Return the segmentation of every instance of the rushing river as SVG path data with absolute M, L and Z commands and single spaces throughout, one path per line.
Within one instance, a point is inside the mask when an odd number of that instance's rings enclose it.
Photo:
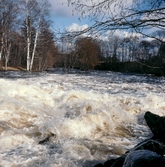
M 143 116 L 146 111 L 151 111 L 161 116 L 165 115 L 165 78 L 154 78 L 148 75 L 136 75 L 108 72 L 101 72 L 79 73 L 75 72 L 71 73 L 63 73 L 58 71 L 53 73 L 45 73 L 34 74 L 19 72 L 4 72 L 0 73 L 0 167 L 91 167 L 98 162 L 102 162 L 112 157 L 117 157 L 129 149 L 139 142 L 151 136 L 151 133 L 144 120 Z

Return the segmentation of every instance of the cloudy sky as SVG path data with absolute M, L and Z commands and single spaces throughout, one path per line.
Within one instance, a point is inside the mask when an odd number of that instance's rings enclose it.
M 91 23 L 87 20 L 79 20 L 79 15 L 74 12 L 73 13 L 73 8 L 72 6 L 68 6 L 68 1 L 66 0 L 49 0 L 49 1 L 51 5 L 51 18 L 53 22 L 53 28 L 56 29 L 60 29 L 61 31 L 65 29 L 65 28 L 69 28 L 71 30 L 80 30 L 82 28 L 87 28 L 87 26 Z
M 80 16 L 80 14 L 76 13 L 71 5 L 68 5 L 68 0 L 49 0 L 49 1 L 51 5 L 51 18 L 53 22 L 53 29 L 56 30 L 61 31 L 61 32 L 65 30 L 66 29 L 70 31 L 78 31 L 86 28 L 91 25 L 93 24 L 88 20 L 83 19 L 79 20 Z M 131 35 L 128 33 L 129 32 L 117 30 L 116 33 L 117 36 L 120 36 L 127 37 Z M 127 4 L 126 2 L 123 3 L 126 3 L 123 5 L 129 5 L 133 3 L 133 0 L 127 0 Z M 89 3 L 91 1 L 82 0 L 80 1 L 85 1 L 85 3 Z M 118 1 L 122 3 L 124 2 L 122 0 L 116 0 Z M 104 35 L 108 35 L 109 32 L 106 32 L 108 33 Z M 138 35 L 140 34 L 135 34 Z M 114 6 L 113 7 L 114 9 Z
M 70 31 L 79 31 L 83 29 L 88 28 L 88 26 L 92 25 L 94 23 L 92 23 L 87 19 L 83 19 L 79 20 L 80 16 L 80 13 L 76 13 L 76 12 L 72 6 L 68 4 L 68 0 L 49 0 L 49 1 L 51 5 L 51 18 L 53 22 L 53 29 L 62 31 L 66 29 Z M 122 36 L 126 34 L 126 36 L 128 35 L 127 33 L 119 31 L 117 31 L 117 34 L 120 36 Z M 128 5 L 129 4 L 132 3 L 132 0 L 127 0 Z M 85 3 L 90 3 L 90 1 L 82 0 L 80 1 L 85 1 Z M 117 0 L 120 1 L 122 2 L 122 0 Z M 114 9 L 114 6 L 113 7 Z

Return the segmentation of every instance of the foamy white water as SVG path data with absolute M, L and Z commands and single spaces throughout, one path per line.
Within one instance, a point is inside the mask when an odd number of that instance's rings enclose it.
M 96 72 L 86 74 L 74 73 L 70 74 L 60 73 L 41 73 L 38 75 L 24 73 L 12 72 L 5 74 L 1 72 L 0 85 L 0 166 L 5 167 L 91 167 L 99 161 L 104 161 L 108 158 L 122 154 L 139 142 L 151 136 L 151 132 L 146 125 L 143 116 L 146 111 L 150 111 L 160 115 L 165 115 L 165 78 L 153 78 L 149 76 L 141 75 L 125 75 L 120 73 L 106 72 Z M 49 136 L 51 136 L 46 143 L 38 144 Z

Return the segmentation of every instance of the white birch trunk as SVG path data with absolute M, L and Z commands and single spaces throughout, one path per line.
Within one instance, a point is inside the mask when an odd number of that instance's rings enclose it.
M 30 43 L 31 45 L 30 38 L 30 30 L 29 23 L 28 24 L 29 20 L 28 3 L 28 0 L 26 0 L 26 24 L 27 28 L 26 26 L 27 36 L 27 71 L 30 71 Z
M 36 49 L 38 36 L 39 32 L 38 28 L 37 27 L 36 34 L 34 44 L 33 53 L 32 51 L 32 56 L 30 64 L 30 71 L 32 71 L 33 63 Z
M 36 49 L 37 43 L 39 32 L 40 24 L 42 12 L 42 11 L 41 9 L 40 15 L 38 19 L 38 25 L 36 29 L 36 32 L 34 44 L 32 55 L 31 61 L 30 64 L 30 71 L 32 71 L 32 70 L 34 59 Z
M 27 71 L 30 71 L 30 40 L 28 36 L 27 39 Z

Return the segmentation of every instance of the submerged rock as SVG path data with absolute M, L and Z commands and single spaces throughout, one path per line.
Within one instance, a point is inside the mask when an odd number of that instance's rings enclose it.
M 42 140 L 37 143 L 39 144 L 45 144 L 50 141 L 51 136 L 52 137 L 55 137 L 55 135 L 51 133 L 52 134 L 50 134 L 45 138 Z

